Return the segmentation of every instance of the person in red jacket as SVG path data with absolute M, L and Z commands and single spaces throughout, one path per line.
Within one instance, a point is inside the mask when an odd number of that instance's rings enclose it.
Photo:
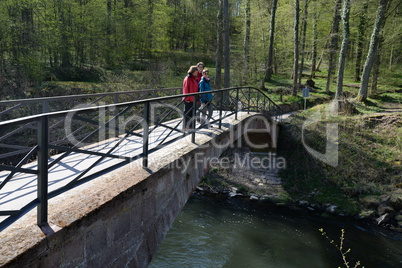
M 188 97 L 183 97 L 184 105 L 183 126 L 183 130 L 195 129 L 195 121 L 192 117 L 194 106 L 194 98 L 198 98 L 195 96 L 190 96 Z M 183 83 L 183 94 L 197 93 L 198 91 L 198 82 L 196 78 L 198 70 L 197 66 L 191 66 L 188 71 L 188 75 L 184 78 Z

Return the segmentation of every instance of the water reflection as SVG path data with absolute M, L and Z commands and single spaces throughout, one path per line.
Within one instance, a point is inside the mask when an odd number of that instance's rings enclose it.
M 373 230 L 368 230 L 366 226 L 360 226 L 354 221 L 337 221 L 312 217 L 305 215 L 297 215 L 293 212 L 284 209 L 262 208 L 256 205 L 239 202 L 235 200 L 208 198 L 195 196 L 190 199 L 170 230 L 149 267 L 153 268 L 166 267 L 231 267 L 302 267 L 333 267 L 344 266 L 341 257 L 334 246 L 322 236 L 318 229 L 322 227 L 335 242 L 339 244 L 340 229 L 345 228 L 345 247 L 353 249 L 347 256 L 352 268 L 359 259 L 365 267 L 402 267 L 402 236 L 384 231 L 380 233 Z

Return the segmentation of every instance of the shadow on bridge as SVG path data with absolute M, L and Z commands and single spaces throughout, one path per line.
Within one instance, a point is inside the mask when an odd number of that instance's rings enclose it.
M 157 90 L 81 95 L 35 99 L 0 102 L 0 106 L 3 110 L 0 115 L 9 119 L 0 123 L 0 232 L 32 208 L 37 207 L 37 224 L 41 227 L 47 226 L 48 199 L 119 167 L 140 160 L 142 168 L 147 168 L 150 154 L 190 134 L 193 144 L 195 140 L 195 135 L 202 133 L 212 136 L 211 132 L 203 131 L 205 125 L 198 124 L 194 131 L 186 132 L 182 131 L 183 95 L 176 94 L 178 89 Z M 237 87 L 212 91 L 214 112 L 210 120 L 215 129 L 221 129 L 224 119 L 234 115 L 237 120 L 238 113 L 258 112 L 268 116 L 280 116 L 281 109 L 261 91 L 251 87 Z M 35 113 L 19 118 L 12 118 L 12 114 L 23 115 L 31 112 Z M 62 110 L 54 111 L 59 104 Z M 125 101 L 132 97 L 136 100 Z M 197 117 L 194 109 L 193 118 Z M 200 93 L 186 95 L 200 95 Z

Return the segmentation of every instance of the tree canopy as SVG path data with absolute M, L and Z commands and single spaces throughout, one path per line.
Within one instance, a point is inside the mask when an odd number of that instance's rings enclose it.
M 269 78 L 274 74 L 293 75 L 295 44 L 303 44 L 299 58 L 304 62 L 300 73 L 326 76 L 327 64 L 335 65 L 342 38 L 330 38 L 342 34 L 341 30 L 333 27 L 335 10 L 340 1 L 313 0 L 225 0 L 228 4 L 222 5 L 216 0 L 29 0 L 1 0 L 0 5 L 0 85 L 2 96 L 25 97 L 27 88 L 38 86 L 48 79 L 91 81 L 98 81 L 105 71 L 124 70 L 150 70 L 161 67 L 170 70 L 166 75 L 183 75 L 190 65 L 202 61 L 210 68 L 214 66 L 219 45 L 224 45 L 222 56 L 230 59 L 224 60 L 225 64 L 230 63 L 231 85 L 258 82 L 264 79 L 269 66 Z M 377 49 L 381 57 L 373 63 L 378 65 L 381 74 L 401 73 L 402 61 L 402 5 L 400 1 L 387 0 L 380 30 L 374 30 L 379 0 L 350 0 L 349 48 L 345 53 L 345 71 L 358 81 L 363 71 L 363 65 L 371 50 L 370 43 L 372 32 L 378 32 Z M 303 20 L 295 33 L 295 1 L 300 2 L 300 16 Z M 220 28 L 222 16 L 218 16 L 219 8 L 224 8 L 229 16 L 228 25 Z M 226 30 L 230 41 L 217 42 L 220 29 Z M 151 63 L 160 62 L 157 67 Z

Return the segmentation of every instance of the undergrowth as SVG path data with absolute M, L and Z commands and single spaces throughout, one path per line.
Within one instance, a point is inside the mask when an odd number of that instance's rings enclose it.
M 380 195 L 394 190 L 401 177 L 402 133 L 402 114 L 380 115 L 376 116 L 372 115 L 342 116 L 330 117 L 326 116 L 326 112 L 322 111 L 322 118 L 313 124 L 303 125 L 318 108 L 302 112 L 292 119 L 292 123 L 282 128 L 280 135 L 278 150 L 285 158 L 287 162 L 287 169 L 281 171 L 280 175 L 284 182 L 285 189 L 296 199 L 304 199 L 321 204 L 328 203 L 335 204 L 347 214 L 356 214 L 360 209 L 359 198 L 371 195 Z M 327 128 L 329 124 L 336 124 L 338 131 L 338 162 L 335 167 L 313 156 L 307 151 L 308 147 L 322 154 L 326 154 L 327 140 Z M 302 138 L 303 133 L 304 145 Z

